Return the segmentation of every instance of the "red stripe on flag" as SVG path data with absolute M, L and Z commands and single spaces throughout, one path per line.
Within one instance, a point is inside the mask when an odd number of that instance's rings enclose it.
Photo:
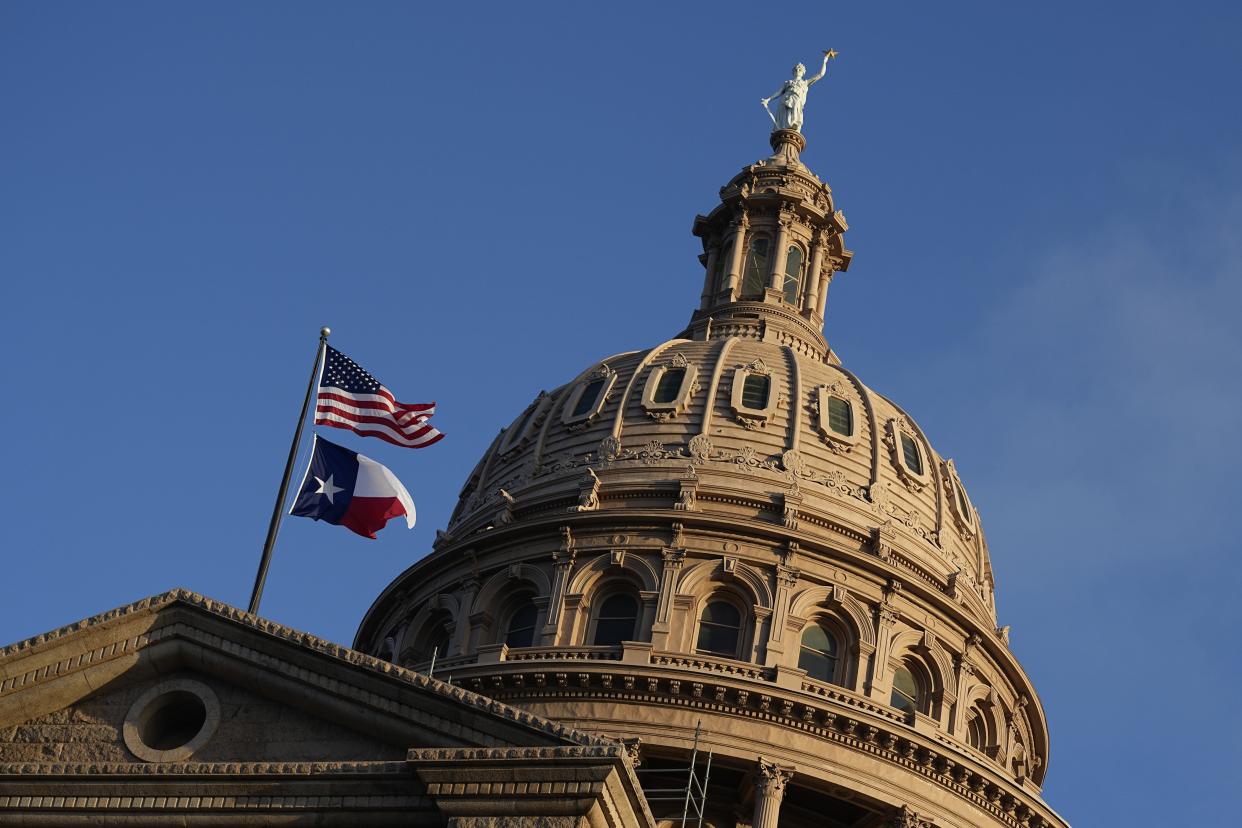
M 347 421 L 351 423 L 388 426 L 394 431 L 409 439 L 416 439 L 429 430 L 434 430 L 427 420 L 421 419 L 405 424 L 399 422 L 390 417 L 355 413 L 335 406 L 321 406 L 316 407 L 316 421 L 322 418 L 327 419 L 329 414 L 337 421 Z

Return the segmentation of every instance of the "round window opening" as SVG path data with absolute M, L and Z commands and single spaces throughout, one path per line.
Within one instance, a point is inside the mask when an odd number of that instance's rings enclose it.
M 148 705 L 139 718 L 138 725 L 139 736 L 143 743 L 152 749 L 163 751 L 181 747 L 189 743 L 201 731 L 206 720 L 207 712 L 205 704 L 199 696 L 184 690 L 177 690 L 162 695 Z
M 123 726 L 123 735 L 126 745 L 135 756 L 149 762 L 171 762 L 187 759 L 211 738 L 220 720 L 218 700 L 211 688 L 199 682 L 186 679 L 178 679 L 162 682 L 146 691 L 131 707 Z

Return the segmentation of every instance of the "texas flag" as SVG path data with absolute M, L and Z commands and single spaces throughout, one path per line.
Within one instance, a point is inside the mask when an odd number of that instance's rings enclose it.
M 409 493 L 389 469 L 378 462 L 315 435 L 310 462 L 290 513 L 346 527 L 359 534 L 374 539 L 390 518 L 404 515 L 407 526 L 412 529 L 415 524 L 415 506 Z

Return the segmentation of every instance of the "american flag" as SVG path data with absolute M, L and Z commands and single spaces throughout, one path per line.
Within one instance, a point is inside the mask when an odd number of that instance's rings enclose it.
M 429 424 L 428 420 L 435 412 L 435 404 L 410 404 L 398 402 L 389 390 L 368 372 L 344 354 L 329 346 L 320 380 L 316 404 L 315 423 L 351 430 L 363 436 L 374 436 L 400 446 L 419 448 L 431 445 L 445 436 Z

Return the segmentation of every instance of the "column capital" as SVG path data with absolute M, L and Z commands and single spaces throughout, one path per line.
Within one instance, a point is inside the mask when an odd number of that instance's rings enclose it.
M 783 766 L 759 756 L 756 764 L 755 781 L 757 793 L 764 798 L 782 798 L 786 786 L 792 777 L 795 770 L 790 766 Z

